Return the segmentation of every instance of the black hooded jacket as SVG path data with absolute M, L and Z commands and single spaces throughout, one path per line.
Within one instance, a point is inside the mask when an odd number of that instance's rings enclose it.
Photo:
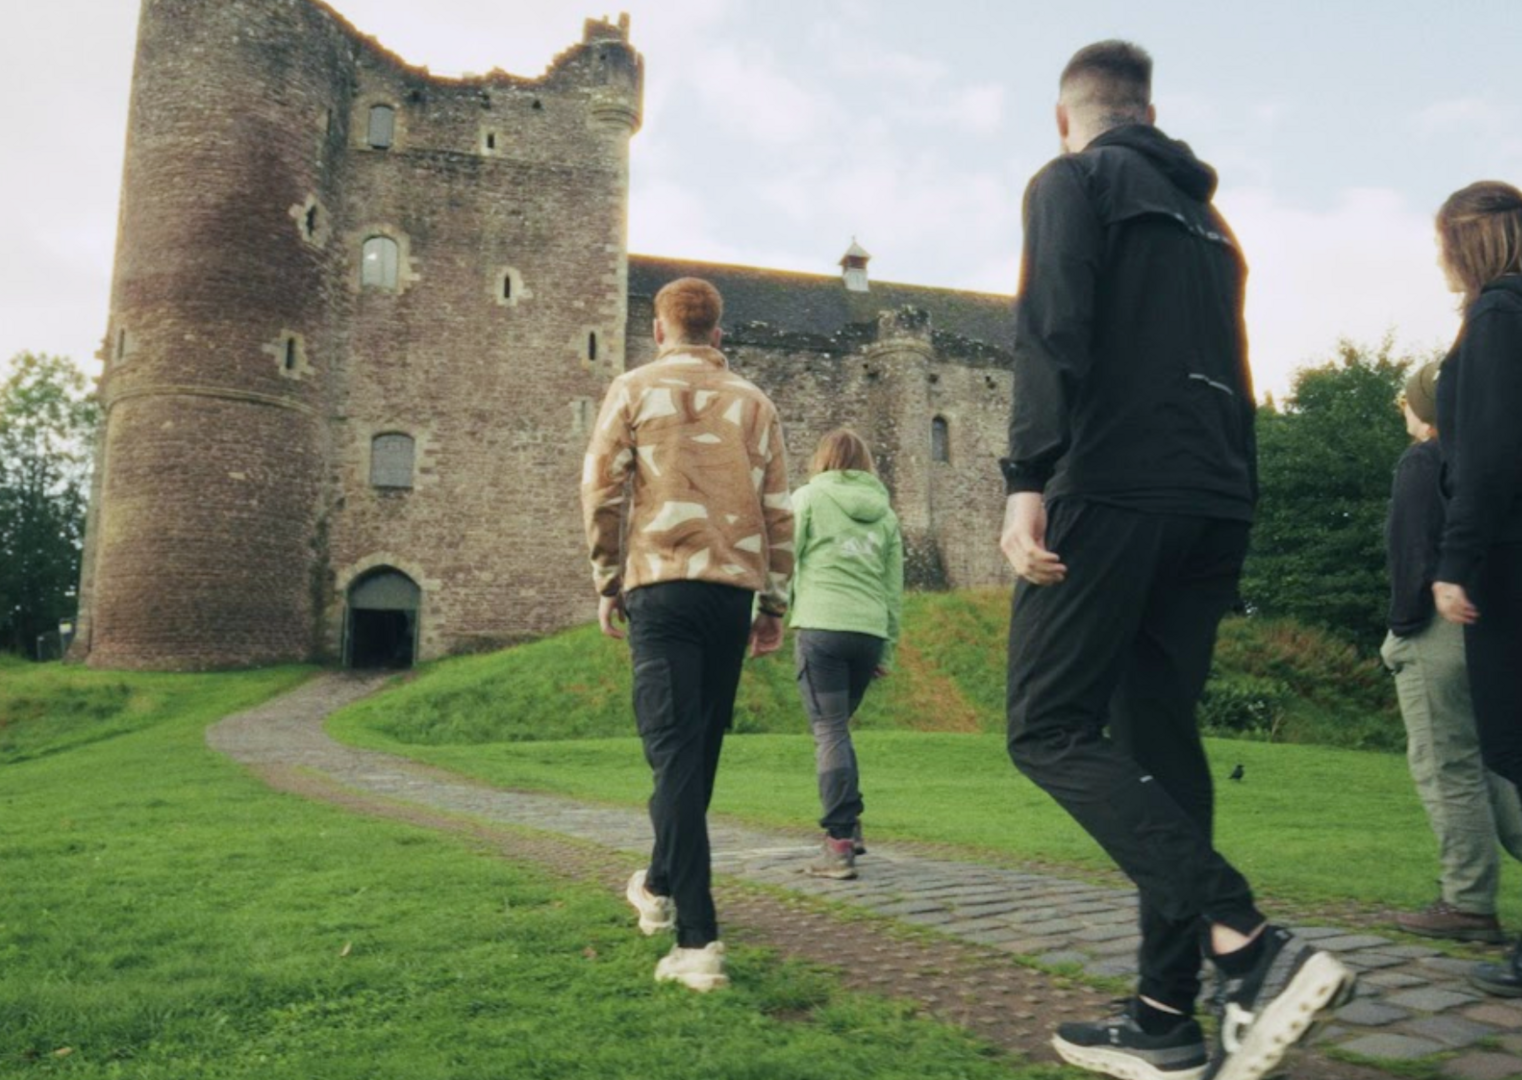
M 1066 495 L 1151 512 L 1250 520 L 1256 495 L 1254 406 L 1243 319 L 1245 264 L 1228 226 L 1210 203 L 1217 176 L 1187 148 L 1148 125 L 1127 125 L 1101 134 L 1082 151 L 1054 159 L 1031 180 L 1024 202 L 1024 246 L 1014 348 L 1014 392 L 1009 457 L 1002 462 L 1008 491 L 1044 491 L 1049 502 Z
M 1522 275 L 1513 274 L 1487 284 L 1467 311 L 1458 339 L 1440 369 L 1436 397 L 1437 423 L 1445 466 L 1444 490 L 1449 499 L 1436 579 L 1474 589 L 1482 562 L 1491 546 L 1522 544 Z

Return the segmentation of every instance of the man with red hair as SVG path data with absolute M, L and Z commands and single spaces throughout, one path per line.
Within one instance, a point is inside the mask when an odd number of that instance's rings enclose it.
M 734 699 L 748 641 L 755 657 L 778 649 L 793 563 L 793 524 L 780 422 L 774 404 L 750 382 L 732 371 L 720 350 L 722 299 L 711 283 L 688 277 L 666 285 L 655 297 L 654 337 L 660 349 L 655 361 L 615 378 L 607 393 L 586 456 L 581 494 L 603 634 L 623 638 L 618 622 L 626 619 L 632 656 L 634 716 L 655 781 L 649 809 L 655 836 L 649 868 L 633 874 L 626 892 L 646 935 L 675 926 L 677 945 L 658 965 L 654 977 L 704 991 L 728 985 L 710 886 L 711 869 L 706 817 L 725 730 L 731 725 Z

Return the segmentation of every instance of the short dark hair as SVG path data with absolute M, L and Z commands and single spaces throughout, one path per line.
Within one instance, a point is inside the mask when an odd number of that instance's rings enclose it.
M 1138 45 L 1122 40 L 1106 40 L 1086 46 L 1075 53 L 1063 70 L 1059 80 L 1059 94 L 1068 105 L 1093 113 L 1097 119 L 1118 123 L 1144 121 L 1151 98 L 1152 57 Z

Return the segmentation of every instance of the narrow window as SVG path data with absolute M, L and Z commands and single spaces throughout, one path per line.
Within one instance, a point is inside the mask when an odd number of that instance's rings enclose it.
M 370 479 L 371 485 L 378 488 L 409 489 L 413 487 L 415 443 L 411 436 L 401 433 L 387 433 L 372 437 Z
M 318 225 L 318 208 L 315 203 L 307 209 L 304 219 L 306 236 L 310 240 L 315 236 Z
M 595 332 L 591 332 L 588 336 L 588 342 L 587 353 L 589 361 L 596 361 L 598 357 L 598 347 L 597 336 Z
M 511 274 L 504 274 L 502 281 L 502 295 L 504 299 L 512 299 L 512 279 Z
M 127 334 L 125 329 L 119 329 L 116 353 L 116 359 L 119 361 L 125 360 L 127 353 Z
M 496 150 L 496 136 L 494 132 L 488 132 L 485 139 L 485 144 L 488 151 Z
M 376 149 L 388 149 L 393 145 L 395 122 L 395 109 L 386 105 L 375 105 L 370 108 L 368 121 L 367 142 L 370 147 Z
M 285 342 L 285 346 L 283 363 L 285 371 L 290 372 L 296 369 L 298 359 L 296 339 L 293 337 L 288 337 Z
M 384 236 L 372 236 L 365 240 L 362 249 L 362 267 L 361 282 L 363 286 L 395 290 L 397 286 L 399 247 L 395 240 Z
M 949 428 L 948 423 L 942 416 L 933 417 L 931 431 L 931 440 L 932 460 L 938 462 L 949 462 Z

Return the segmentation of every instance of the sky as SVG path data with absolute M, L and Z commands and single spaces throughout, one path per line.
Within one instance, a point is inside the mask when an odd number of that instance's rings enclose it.
M 1058 72 L 1075 49 L 1101 38 L 1126 37 L 1152 52 L 1158 124 L 1220 170 L 1218 200 L 1250 262 L 1248 321 L 1258 389 L 1283 397 L 1297 367 L 1330 359 L 1340 338 L 1373 345 L 1391 333 L 1399 351 L 1421 355 L 1446 347 L 1458 325 L 1454 303 L 1435 264 L 1431 217 L 1447 194 L 1479 178 L 1522 184 L 1522 96 L 1515 93 L 1522 36 L 1520 0 L 1451 0 L 1447 4 L 1340 0 L 1150 0 L 1089 0 L 1067 4 L 1006 0 L 620 0 L 647 68 L 643 126 L 631 145 L 630 248 L 631 252 L 830 274 L 854 236 L 872 255 L 872 279 L 1012 294 L 1019 270 L 1021 192 L 1030 176 L 1059 151 L 1052 115 Z M 0 103 L 0 197 L 7 251 L 0 263 L 0 371 L 21 350 L 66 355 L 91 371 L 106 321 L 138 3 L 133 0 L 53 0 L 7 6 L 0 60 L 12 87 Z M 500 69 L 535 77 L 562 48 L 580 40 L 584 17 L 619 14 L 595 0 L 333 0 L 341 15 L 408 61 L 446 76 Z

